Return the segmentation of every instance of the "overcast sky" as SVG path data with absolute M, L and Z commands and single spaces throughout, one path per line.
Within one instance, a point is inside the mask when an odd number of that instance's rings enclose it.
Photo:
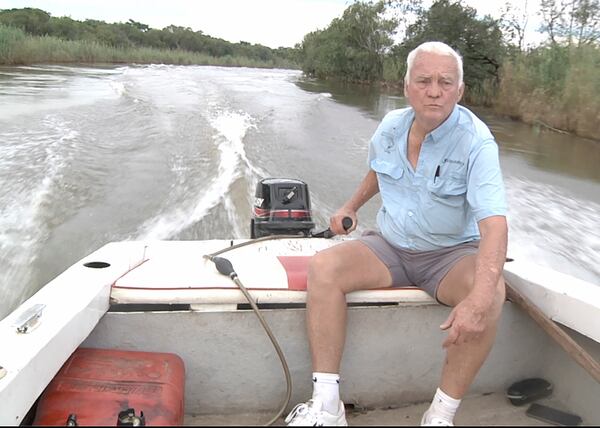
M 262 44 L 274 48 L 282 46 L 291 47 L 301 42 L 305 34 L 328 26 L 332 19 L 339 17 L 352 1 L 348 0 L 170 0 L 166 1 L 152 0 L 0 0 L 0 9 L 34 7 L 47 11 L 53 16 L 68 16 L 77 20 L 94 19 L 110 22 L 125 22 L 131 19 L 148 25 L 153 28 L 161 29 L 171 24 L 184 27 L 189 27 L 196 31 L 233 42 L 243 41 Z M 464 3 L 474 7 L 481 16 L 488 13 L 497 18 L 505 0 L 465 0 Z M 533 4 L 540 0 L 529 0 L 529 10 L 534 11 Z M 524 4 L 522 0 L 511 0 L 515 3 Z

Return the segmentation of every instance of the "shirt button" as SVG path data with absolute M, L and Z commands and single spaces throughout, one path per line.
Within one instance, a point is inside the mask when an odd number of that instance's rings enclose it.
M 408 211 L 408 216 L 411 217 L 413 216 L 413 212 L 412 211 Z

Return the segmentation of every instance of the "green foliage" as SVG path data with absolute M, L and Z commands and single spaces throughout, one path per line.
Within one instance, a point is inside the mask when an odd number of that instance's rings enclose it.
M 39 9 L 29 8 L 25 8 L 21 9 L 16 9 L 4 10 L 0 12 L 0 24 L 2 24 L 19 28 L 29 34 L 36 35 L 42 35 L 48 33 L 48 25 L 50 18 L 49 14 Z
M 14 63 L 14 58 L 16 54 L 18 54 L 19 49 L 26 37 L 23 31 L 17 28 L 4 26 L 0 24 L 0 63 L 10 64 Z
M 464 78 L 465 84 L 472 94 L 479 92 L 485 87 L 490 87 L 490 79 L 493 84 L 497 84 L 499 77 L 499 70 L 506 52 L 502 39 L 502 35 L 498 21 L 494 20 L 487 16 L 482 19 L 476 18 L 476 10 L 460 3 L 447 0 L 438 0 L 418 18 L 414 24 L 408 27 L 406 38 L 402 43 L 393 49 L 393 55 L 397 60 L 398 73 L 405 75 L 405 59 L 409 52 L 420 44 L 427 41 L 442 41 L 457 50 L 463 58 Z
M 230 56 L 216 57 L 203 53 L 198 53 L 177 49 L 161 49 L 142 47 L 117 47 L 104 44 L 94 40 L 63 40 L 50 36 L 31 36 L 16 28 L 0 25 L 0 64 L 14 65 L 36 63 L 160 63 L 189 65 L 193 64 L 204 65 L 240 66 L 259 68 L 264 67 L 286 66 L 289 68 L 292 64 L 283 62 L 279 59 L 266 61 L 240 56 Z
M 346 9 L 341 18 L 334 19 L 326 30 L 313 32 L 306 35 L 301 46 L 302 70 L 307 74 L 325 78 L 332 77 L 355 81 L 372 81 L 381 79 L 383 75 L 384 54 L 393 42 L 391 38 L 396 24 L 394 20 L 384 18 L 385 6 L 384 2 L 373 3 L 354 3 Z
M 111 24 L 95 20 L 77 21 L 67 17 L 53 17 L 41 10 L 31 8 L 0 10 L 0 64 L 19 64 L 53 62 L 100 62 L 196 64 L 295 68 L 299 63 L 307 75 L 353 81 L 374 81 L 385 79 L 393 87 L 402 86 L 407 53 L 423 41 L 443 41 L 458 50 L 463 55 L 467 101 L 476 104 L 490 104 L 498 111 L 529 122 L 543 121 L 551 126 L 594 138 L 600 134 L 600 0 L 542 0 L 543 31 L 549 36 L 549 43 L 528 51 L 522 51 L 526 11 L 506 13 L 500 22 L 488 17 L 478 18 L 475 9 L 465 6 L 458 0 L 436 0 L 429 9 L 423 9 L 421 0 L 381 0 L 376 2 L 355 1 L 325 29 L 307 34 L 302 43 L 293 48 L 274 49 L 246 42 L 232 43 L 187 28 L 172 25 L 159 30 L 135 21 Z M 394 46 L 391 36 L 398 30 L 405 38 Z M 516 44 L 505 45 L 501 29 L 506 30 L 505 38 Z
M 160 50 L 171 49 L 179 52 L 187 50 L 191 54 L 200 54 L 201 58 L 211 57 L 222 58 L 222 62 L 236 64 L 240 62 L 251 63 L 291 68 L 297 68 L 296 61 L 298 55 L 294 48 L 281 48 L 274 50 L 260 44 L 240 43 L 231 43 L 188 28 L 171 25 L 161 30 L 151 28 L 147 25 L 130 19 L 128 22 L 111 24 L 96 20 L 77 21 L 67 17 L 53 17 L 40 9 L 24 8 L 21 9 L 0 10 L 0 24 L 21 29 L 28 35 L 53 37 L 65 41 L 76 41 L 122 49 L 141 48 Z
M 569 67 L 569 49 L 561 46 L 551 46 L 547 48 L 541 48 L 535 49 L 519 58 L 518 61 L 522 61 L 524 66 L 524 78 L 531 82 L 535 82 L 535 86 L 539 89 L 543 90 L 547 95 L 555 97 L 560 95 L 564 87 Z
M 550 44 L 513 57 L 504 64 L 500 88 L 495 103 L 498 111 L 528 122 L 542 121 L 552 127 L 573 132 L 579 135 L 597 139 L 600 134 L 600 75 L 597 71 L 600 66 L 600 48 L 588 45 L 577 48 Z

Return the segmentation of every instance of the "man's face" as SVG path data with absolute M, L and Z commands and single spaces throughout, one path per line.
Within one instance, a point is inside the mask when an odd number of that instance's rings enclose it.
M 415 58 L 408 82 L 405 82 L 404 91 L 409 103 L 413 107 L 417 120 L 427 125 L 431 131 L 442 123 L 450 114 L 463 93 L 464 85 L 459 83 L 456 59 L 448 55 L 442 55 L 431 53 L 421 52 Z

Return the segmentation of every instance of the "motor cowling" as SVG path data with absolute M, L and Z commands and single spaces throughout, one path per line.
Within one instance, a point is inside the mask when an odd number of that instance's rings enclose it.
M 257 183 L 251 223 L 251 238 L 258 238 L 271 235 L 300 235 L 309 236 L 315 225 L 312 218 L 308 188 L 307 184 L 299 180 L 283 178 L 267 178 L 261 180 Z

